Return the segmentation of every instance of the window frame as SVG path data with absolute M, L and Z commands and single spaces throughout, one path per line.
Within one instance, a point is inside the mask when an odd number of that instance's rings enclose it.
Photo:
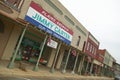
M 87 50 L 89 50 L 90 43 L 88 41 L 87 46 Z
M 94 51 L 95 47 L 93 45 L 92 47 L 92 54 L 94 54 Z
M 79 46 L 80 45 L 81 37 L 82 36 L 78 36 L 78 40 L 77 41 L 76 46 Z
M 20 11 L 23 4 L 25 0 L 4 0 L 4 1 L 7 5 L 11 7 L 17 11 Z
M 91 43 L 90 47 L 90 51 L 92 54 L 92 49 L 93 47 Z

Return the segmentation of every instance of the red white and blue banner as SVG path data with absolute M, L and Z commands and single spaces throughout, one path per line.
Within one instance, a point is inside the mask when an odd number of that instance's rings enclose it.
M 70 44 L 72 40 L 73 32 L 72 30 L 68 28 L 58 20 L 56 19 L 50 14 L 41 7 L 39 7 L 41 6 L 32 1 L 29 8 L 27 13 L 25 17 L 25 20 L 29 22 L 39 28 L 47 32 L 52 35 L 61 40 L 67 44 Z

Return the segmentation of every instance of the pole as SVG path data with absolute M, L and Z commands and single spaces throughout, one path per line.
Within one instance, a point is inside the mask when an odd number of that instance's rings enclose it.
M 74 74 L 75 72 L 74 73 L 76 66 L 77 62 L 79 53 L 78 52 L 75 60 L 75 63 L 73 69 L 71 73 Z
M 14 53 L 10 62 L 7 67 L 10 69 L 14 68 L 14 62 L 19 49 L 24 36 L 28 26 L 29 26 L 29 23 L 27 23 L 25 28 L 24 29 L 22 33 L 19 41 Z
M 71 49 L 70 47 L 67 57 L 64 68 L 63 67 L 62 73 L 66 73 L 66 69 L 68 62 L 71 50 Z
M 50 71 L 52 74 L 54 71 L 54 69 L 57 58 L 60 48 L 62 43 L 60 43 L 57 49 L 56 54 L 54 58 L 53 64 L 52 65 Z
M 83 57 L 81 61 L 79 73 L 79 75 L 81 75 L 82 69 L 84 64 L 83 64 L 85 59 L 85 55 L 83 55 Z
M 89 61 L 88 61 L 86 66 L 85 75 L 87 73 L 88 75 L 87 71 L 88 72 Z
M 43 44 L 41 48 L 37 62 L 34 68 L 33 67 L 33 71 L 38 71 L 39 67 L 38 67 L 41 56 L 46 42 L 47 40 L 48 35 L 47 34 L 44 40 Z
M 90 75 L 92 75 L 93 65 L 93 60 L 91 63 L 90 71 Z

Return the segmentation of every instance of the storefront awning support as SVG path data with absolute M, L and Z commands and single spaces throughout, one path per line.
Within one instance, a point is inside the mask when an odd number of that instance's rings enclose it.
M 93 61 L 92 59 L 90 70 L 90 74 L 92 74 L 93 68 Z
M 104 65 L 103 64 L 101 72 L 103 77 L 105 69 Z
M 88 72 L 88 67 L 90 63 L 91 62 L 87 61 L 86 69 L 85 70 L 85 74 L 89 73 Z
M 83 68 L 85 57 L 85 55 L 83 55 L 82 59 L 81 59 L 79 68 L 80 68 L 78 72 L 80 76 Z
M 48 37 L 48 36 L 47 34 L 42 45 L 39 55 L 37 62 L 34 68 L 33 67 L 33 71 L 38 71 L 39 69 L 38 65 L 39 65 L 40 60 L 44 47 Z
M 66 60 L 65 64 L 63 68 L 62 73 L 66 73 L 66 69 L 68 62 L 70 54 L 72 48 L 70 47 Z
M 78 59 L 78 57 L 79 53 L 78 52 L 75 60 L 75 63 L 73 69 L 71 73 L 74 74 L 75 72 L 74 73 L 75 70 Z
M 55 62 L 56 64 L 57 57 L 60 50 L 61 44 L 62 44 L 61 41 L 57 49 L 56 54 L 54 58 L 53 64 L 52 65 L 50 71 L 52 74 L 54 72 Z
M 12 68 L 14 68 L 14 62 L 19 49 L 24 36 L 27 29 L 29 25 L 29 23 L 27 23 L 26 26 L 23 31 L 20 38 L 17 46 L 11 60 L 7 67 L 11 69 Z

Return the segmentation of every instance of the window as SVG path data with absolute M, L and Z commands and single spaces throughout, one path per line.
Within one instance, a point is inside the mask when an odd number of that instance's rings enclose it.
M 6 3 L 8 3 L 6 4 L 10 6 L 16 10 L 20 10 L 22 5 L 24 1 L 25 0 L 5 0 Z
M 86 41 L 84 41 L 83 47 L 82 51 L 84 52 L 85 46 L 86 45 Z
M 64 17 L 68 22 L 74 26 L 75 23 L 67 16 L 65 15 Z
M 50 1 L 52 0 L 43 0 L 48 4 L 61 15 L 63 15 L 63 13 L 55 4 Z
M 92 47 L 92 54 L 94 54 L 94 47 Z
M 92 52 L 92 44 L 90 47 L 90 52 Z
M 87 50 L 89 50 L 90 43 L 88 42 L 87 46 Z
M 96 55 L 96 47 L 94 50 L 94 54 Z
M 79 46 L 81 37 L 79 36 L 78 35 L 78 40 L 76 44 L 76 46 Z

